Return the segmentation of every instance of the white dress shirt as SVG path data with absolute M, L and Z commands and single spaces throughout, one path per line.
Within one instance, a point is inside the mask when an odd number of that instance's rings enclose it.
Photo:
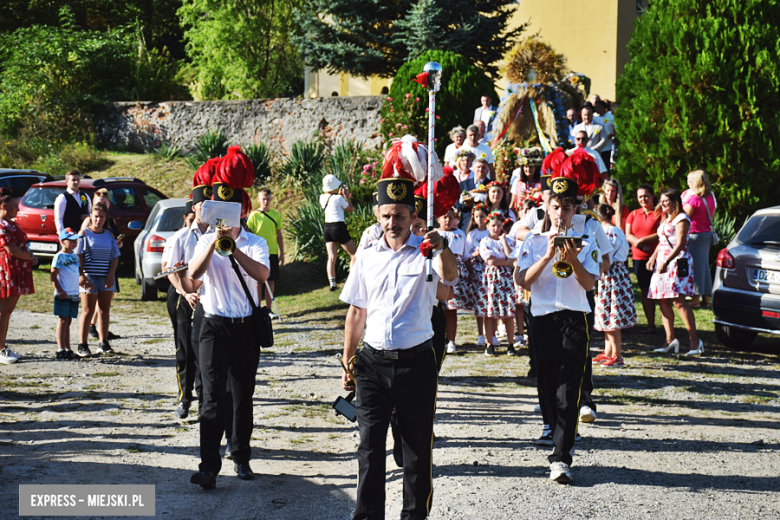
M 587 313 L 591 311 L 586 292 L 579 283 L 574 274 L 567 278 L 557 278 L 553 273 L 551 267 L 554 260 L 550 260 L 544 267 L 539 277 L 530 287 L 524 287 L 531 291 L 531 314 L 536 317 L 563 310 L 581 311 Z M 520 271 L 526 270 L 546 255 L 548 236 L 552 233 L 549 231 L 541 234 L 528 235 L 523 242 L 518 267 Z M 594 241 L 587 239 L 583 239 L 583 248 L 577 257 L 587 271 L 597 277 L 599 271 L 599 253 Z
M 64 227 L 63 220 L 67 203 L 66 197 L 69 195 L 81 206 L 80 198 L 82 193 L 78 192 L 71 192 L 70 189 L 66 189 L 66 191 L 58 196 L 55 200 L 54 209 L 54 213 L 55 227 L 58 234 L 62 231 Z M 91 212 L 91 208 L 92 204 L 89 196 L 85 196 L 86 200 L 88 213 Z M 74 232 L 79 232 L 79 229 L 74 229 Z
M 385 236 L 358 255 L 340 296 L 341 300 L 358 308 L 366 309 L 366 328 L 364 342 L 378 350 L 400 350 L 412 348 L 434 337 L 430 318 L 433 307 L 436 303 L 436 288 L 441 275 L 434 270 L 433 282 L 426 282 L 425 259 L 417 247 L 424 239 L 411 234 L 403 246 L 397 252 L 388 246 Z
M 228 257 L 222 257 L 214 252 L 208 268 L 201 278 L 203 285 L 200 301 L 206 313 L 220 316 L 237 318 L 251 316 L 252 308 Z M 265 239 L 241 229 L 236 245 L 245 255 L 269 268 L 270 267 L 268 247 Z M 198 241 L 193 256 L 197 256 L 209 247 L 213 247 L 214 233 L 210 232 L 203 235 Z M 243 276 L 250 294 L 257 305 L 258 300 L 257 281 L 248 275 L 239 264 L 239 269 Z
M 197 222 L 193 222 L 191 226 L 180 229 L 166 242 L 162 258 L 162 262 L 166 264 L 168 269 L 172 268 L 178 261 L 183 261 L 185 265 L 189 263 L 194 256 L 195 249 L 199 240 L 203 236 Z M 176 290 L 181 295 L 185 295 L 182 291 Z

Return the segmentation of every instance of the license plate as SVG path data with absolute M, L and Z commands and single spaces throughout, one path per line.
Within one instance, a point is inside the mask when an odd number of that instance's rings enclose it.
M 56 243 L 34 242 L 30 242 L 29 248 L 33 251 L 51 252 L 55 253 L 59 250 L 59 245 Z
M 753 272 L 753 280 L 754 282 L 774 284 L 780 284 L 780 271 L 770 271 L 762 269 L 755 269 Z

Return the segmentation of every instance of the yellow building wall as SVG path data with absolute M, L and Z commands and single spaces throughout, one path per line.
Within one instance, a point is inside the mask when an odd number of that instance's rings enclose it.
M 521 0 L 517 10 L 509 24 L 512 29 L 526 22 L 531 24 L 522 35 L 526 37 L 539 33 L 539 37 L 567 58 L 567 65 L 572 71 L 582 73 L 591 78 L 591 94 L 595 93 L 606 99 L 615 100 L 615 84 L 629 59 L 627 47 L 637 17 L 636 0 Z M 313 97 L 330 96 L 333 91 L 342 96 L 380 95 L 383 86 L 391 87 L 392 79 L 373 77 L 365 80 L 344 75 L 330 75 L 324 70 L 317 73 L 317 89 L 309 88 L 306 93 Z M 503 76 L 495 85 L 501 94 L 509 81 Z

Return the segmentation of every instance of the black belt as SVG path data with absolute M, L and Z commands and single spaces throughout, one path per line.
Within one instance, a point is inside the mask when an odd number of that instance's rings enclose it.
M 240 317 L 235 318 L 231 317 L 227 317 L 216 315 L 209 313 L 204 313 L 204 318 L 210 319 L 218 322 L 234 324 L 241 323 L 248 323 L 252 320 L 252 316 Z
M 364 347 L 375 354 L 386 359 L 393 359 L 391 360 L 413 358 L 431 348 L 432 348 L 432 340 L 428 340 L 425 342 L 409 349 L 391 350 L 379 350 L 372 347 L 368 344 L 364 342 Z

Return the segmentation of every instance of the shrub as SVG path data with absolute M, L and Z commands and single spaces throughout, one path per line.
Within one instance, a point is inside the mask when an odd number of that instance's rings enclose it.
M 615 118 L 620 140 L 616 172 L 626 192 L 632 192 L 641 182 L 648 182 L 657 188 L 670 186 L 684 188 L 688 171 L 701 168 L 708 172 L 720 213 L 743 217 L 758 208 L 780 201 L 780 184 L 776 181 L 780 168 L 777 152 L 780 147 L 780 99 L 776 94 L 780 88 L 780 54 L 776 48 L 780 37 L 780 25 L 772 21 L 780 18 L 780 4 L 770 0 L 725 0 L 714 3 L 703 0 L 658 0 L 652 2 L 643 16 L 638 19 L 629 47 L 631 59 L 618 82 L 617 91 L 621 104 Z
M 419 140 L 427 143 L 428 91 L 412 80 L 422 71 L 425 64 L 432 61 L 438 62 L 442 67 L 442 82 L 440 91 L 436 94 L 436 130 L 437 140 L 435 148 L 441 158 L 447 145 L 451 142 L 447 133 L 455 126 L 460 125 L 466 127 L 472 123 L 474 111 L 479 104 L 482 95 L 489 95 L 494 101 L 498 99 L 493 83 L 483 70 L 473 65 L 463 56 L 447 51 L 427 51 L 418 58 L 407 62 L 399 69 L 392 84 L 388 98 L 381 111 L 382 117 L 381 134 L 388 140 L 409 133 Z
M 280 169 L 280 172 L 286 183 L 299 187 L 311 186 L 313 181 L 319 176 L 320 181 L 322 177 L 319 174 L 324 166 L 326 159 L 326 152 L 324 146 L 318 142 L 308 141 L 298 141 L 292 145 L 289 155 L 284 160 Z
M 262 143 L 248 146 L 243 150 L 252 163 L 255 169 L 255 187 L 262 187 L 271 177 L 272 173 L 271 166 L 271 156 L 266 146 Z
M 211 130 L 198 137 L 191 152 L 186 158 L 189 165 L 194 169 L 198 168 L 211 158 L 218 157 L 225 155 L 230 144 L 228 139 L 221 128 L 216 130 Z
M 6 168 L 27 169 L 33 169 L 55 175 L 60 175 L 71 169 L 90 170 L 100 168 L 106 161 L 106 157 L 87 140 L 79 142 L 65 142 L 59 139 L 49 139 L 40 137 L 18 138 L 0 137 L 0 165 Z
M 174 145 L 168 145 L 163 142 L 161 142 L 159 147 L 154 149 L 152 152 L 155 156 L 166 161 L 170 161 L 177 158 L 182 156 L 182 152 L 180 148 Z

